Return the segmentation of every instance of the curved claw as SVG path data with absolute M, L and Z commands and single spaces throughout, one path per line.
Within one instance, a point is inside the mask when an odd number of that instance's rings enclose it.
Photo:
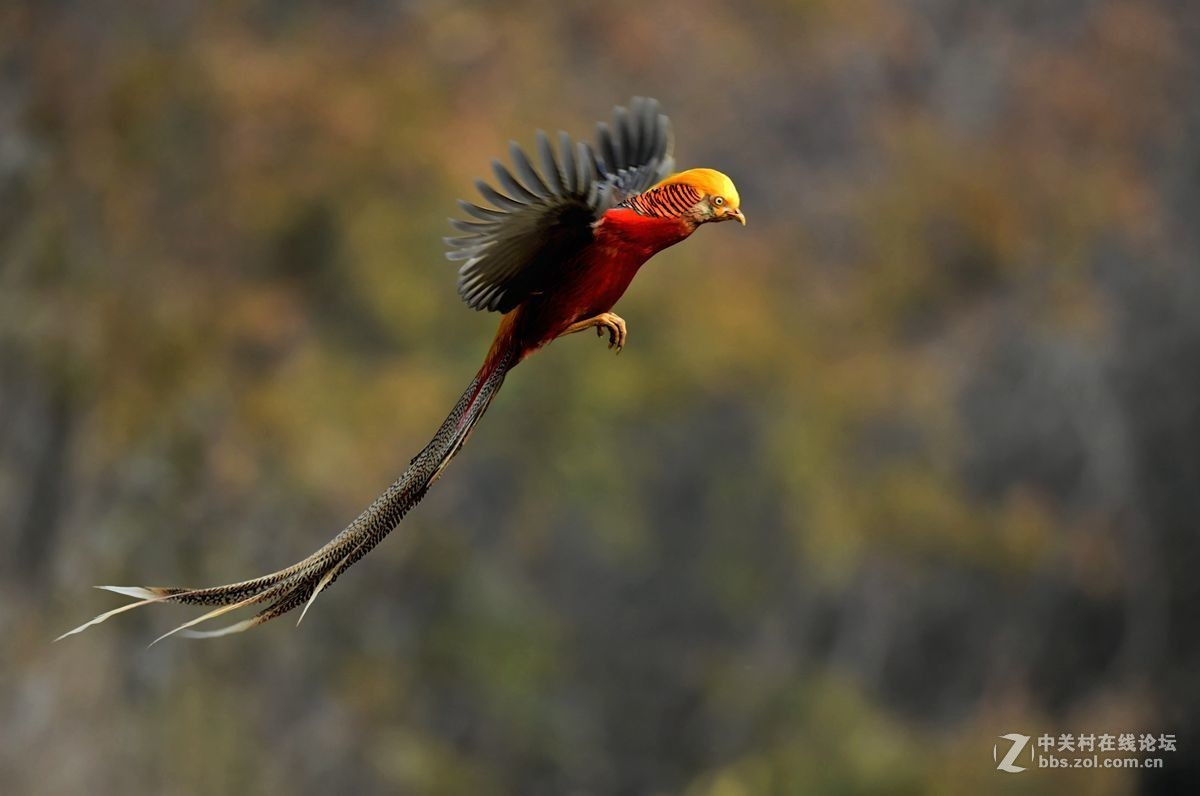
M 613 350 L 614 346 L 618 355 L 623 348 L 626 340 L 627 333 L 625 321 L 618 316 L 612 313 L 606 313 L 601 319 L 598 328 L 598 333 L 602 328 L 607 330 L 609 335 L 609 348 Z
M 567 329 L 564 334 L 576 332 L 588 328 L 594 327 L 598 337 L 602 337 L 606 331 L 609 337 L 609 348 L 614 349 L 619 354 L 624 347 L 627 337 L 626 322 L 619 316 L 611 312 L 607 312 L 574 324 Z

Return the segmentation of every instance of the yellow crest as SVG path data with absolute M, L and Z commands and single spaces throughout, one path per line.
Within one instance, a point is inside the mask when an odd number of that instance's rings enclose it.
M 654 188 L 671 184 L 685 184 L 695 188 L 707 196 L 719 196 L 724 197 L 726 207 L 732 210 L 737 210 L 740 205 L 740 199 L 737 190 L 732 181 L 727 175 L 713 169 L 703 168 L 695 168 L 672 175 L 658 183 Z

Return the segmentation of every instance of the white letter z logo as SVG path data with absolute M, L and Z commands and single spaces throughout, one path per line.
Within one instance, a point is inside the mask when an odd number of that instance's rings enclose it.
M 1015 733 L 999 736 L 1012 742 L 1012 745 L 1003 759 L 998 762 L 997 769 L 1003 771 L 1013 773 L 1024 771 L 1025 767 L 1013 765 L 1020 752 L 1024 749 L 1031 737 Z M 996 760 L 998 754 L 996 745 L 993 745 L 993 759 Z

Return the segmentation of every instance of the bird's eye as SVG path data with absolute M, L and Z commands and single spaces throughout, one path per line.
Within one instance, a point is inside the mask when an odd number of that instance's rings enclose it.
M 720 196 L 716 196 L 713 200 L 713 204 L 716 206 L 723 206 L 725 203 L 725 199 Z

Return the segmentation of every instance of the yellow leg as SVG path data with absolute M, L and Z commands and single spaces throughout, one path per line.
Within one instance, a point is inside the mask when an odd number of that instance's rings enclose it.
M 594 317 L 577 322 L 568 327 L 562 334 L 570 334 L 594 327 L 597 331 L 597 336 L 602 336 L 605 330 L 609 335 L 609 349 L 615 348 L 619 355 L 626 341 L 626 322 L 619 316 L 610 312 L 605 312 Z

